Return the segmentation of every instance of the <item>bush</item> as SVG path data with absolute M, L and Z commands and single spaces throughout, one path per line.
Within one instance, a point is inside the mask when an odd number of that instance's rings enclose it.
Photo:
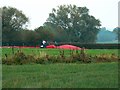
M 101 54 L 103 55 L 98 55 L 94 58 L 96 61 L 97 62 L 107 62 L 118 61 L 118 57 L 114 54 L 107 55 L 105 54 Z
M 2 64 L 5 64 L 10 65 L 15 63 L 15 59 L 14 61 L 13 57 L 8 57 L 6 58 L 2 58 Z
M 24 64 L 35 63 L 40 64 L 55 63 L 78 63 L 76 62 L 84 63 L 99 62 L 114 62 L 120 60 L 120 58 L 114 54 L 106 55 L 106 54 L 91 56 L 85 53 L 84 48 L 80 50 L 82 51 L 80 52 L 76 51 L 78 50 L 74 51 L 70 51 L 70 56 L 65 56 L 64 50 L 60 50 L 60 54 L 56 56 L 46 54 L 45 52 L 39 52 L 39 54 L 37 55 L 33 54 L 35 55 L 27 55 L 23 52 L 18 50 L 18 52 L 17 52 L 11 56 L 8 56 L 6 53 L 5 55 L 6 57 L 2 59 L 2 63 L 5 64 L 9 65 L 14 64 L 21 64 L 19 65 Z
M 13 58 L 15 62 L 15 64 L 22 64 L 26 61 L 24 60 L 27 60 L 27 57 L 23 52 L 19 51 L 16 53 L 15 54 L 13 57 Z

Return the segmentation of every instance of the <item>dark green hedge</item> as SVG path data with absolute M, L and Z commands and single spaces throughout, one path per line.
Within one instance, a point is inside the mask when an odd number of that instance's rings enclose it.
M 99 44 L 93 43 L 95 44 L 90 43 L 92 44 L 88 43 L 90 44 L 85 44 L 77 42 L 61 42 L 57 43 L 58 47 L 60 45 L 68 44 L 77 46 L 82 48 L 85 47 L 83 48 L 94 49 L 120 49 L 120 44 L 105 44 L 107 43 L 103 44 Z M 40 43 L 28 42 L 2 42 L 2 46 L 40 46 Z M 47 45 L 48 45 L 48 44 L 47 43 Z
M 120 49 L 120 44 L 85 44 L 81 43 L 83 44 L 79 43 L 60 43 L 57 45 L 62 45 L 67 44 L 74 45 L 82 48 L 85 47 L 83 48 L 94 49 Z

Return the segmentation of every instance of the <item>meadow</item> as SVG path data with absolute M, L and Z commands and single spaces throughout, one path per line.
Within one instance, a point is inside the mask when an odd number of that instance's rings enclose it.
M 62 63 L 44 64 L 35 64 L 15 65 L 2 65 L 2 76 L 3 74 L 2 81 L 3 79 L 2 84 L 3 88 L 117 88 L 118 86 L 118 62 L 108 62 L 102 63 L 92 63 L 86 64 L 82 63 Z M 58 49 L 49 49 L 31 48 L 22 48 L 21 50 L 26 54 L 38 54 L 38 52 L 45 52 L 48 54 L 53 55 L 57 55 L 60 53 Z M 94 55 L 107 54 L 113 54 L 118 55 L 118 50 L 116 49 L 87 49 L 84 51 L 88 54 Z M 3 48 L 2 51 L 2 55 L 4 58 L 4 54 L 12 55 L 13 53 L 12 49 L 10 48 Z M 70 54 L 70 50 L 65 50 L 65 55 L 69 55 Z M 17 52 L 18 48 L 14 48 L 14 53 Z
M 2 74 L 3 74 L 2 80 L 2 84 L 3 88 L 117 88 L 118 86 L 118 64 L 113 62 L 111 63 L 104 63 L 94 64 L 96 63 L 88 64 L 63 64 L 53 64 L 43 65 L 39 64 L 25 65 L 10 65 L 12 66 L 7 65 L 3 65 L 3 70 Z

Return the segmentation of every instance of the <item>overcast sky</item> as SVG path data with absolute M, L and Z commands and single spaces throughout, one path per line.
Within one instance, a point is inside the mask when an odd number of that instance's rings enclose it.
M 74 4 L 78 6 L 79 7 L 81 7 L 86 6 L 89 10 L 90 13 L 89 14 L 94 16 L 95 18 L 100 20 L 102 25 L 102 27 L 106 27 L 107 29 L 111 30 L 116 27 L 118 26 L 118 4 L 119 0 L 0 0 L 0 7 L 5 6 L 9 6 L 17 8 L 19 10 L 23 11 L 24 14 L 28 17 L 29 17 L 30 21 L 29 25 L 29 29 L 34 29 L 38 27 L 43 25 L 43 24 L 46 20 L 48 18 L 49 14 L 50 13 L 52 12 L 52 8 L 57 8 L 57 6 L 65 4 L 67 5 L 72 4 L 72 5 Z

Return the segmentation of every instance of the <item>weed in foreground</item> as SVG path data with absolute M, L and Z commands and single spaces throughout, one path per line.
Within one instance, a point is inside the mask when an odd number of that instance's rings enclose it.
M 60 54 L 58 55 L 49 55 L 45 52 L 41 51 L 43 52 L 39 52 L 39 54 L 35 54 L 35 53 L 30 55 L 26 55 L 22 50 L 19 50 L 15 53 L 10 56 L 9 57 L 6 53 L 5 56 L 2 60 L 2 63 L 5 64 L 9 65 L 14 64 L 20 64 L 20 65 L 24 64 L 35 63 L 39 64 L 54 63 L 74 63 L 78 62 L 83 63 L 100 62 L 113 62 L 118 61 L 119 57 L 114 54 L 106 55 L 108 54 L 96 55 L 94 56 L 86 54 L 85 51 L 84 47 L 80 52 L 76 50 L 77 51 L 70 51 L 70 55 L 68 56 L 65 55 L 65 51 L 64 50 L 60 50 Z

